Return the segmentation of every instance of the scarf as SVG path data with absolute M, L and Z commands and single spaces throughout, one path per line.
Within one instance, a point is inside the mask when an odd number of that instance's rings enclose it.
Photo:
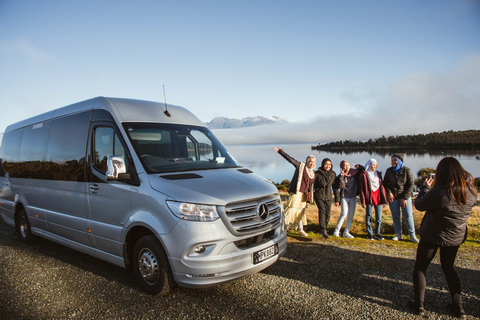
M 313 169 L 308 167 L 308 163 L 310 159 L 311 158 L 316 159 L 315 156 L 311 155 L 309 155 L 306 159 L 305 166 L 305 170 L 307 173 L 307 174 L 310 179 L 314 179 L 315 175 L 314 167 Z
M 393 167 L 393 171 L 396 173 L 394 174 L 398 174 L 398 173 L 403 167 L 403 161 L 401 160 L 397 157 L 396 158 L 398 162 L 397 166 L 394 169 Z
M 371 158 L 373 159 L 369 159 L 365 165 L 365 170 L 367 174 L 370 184 L 372 191 L 373 192 L 374 192 L 379 189 L 380 185 L 380 180 L 376 169 L 374 172 L 371 168 L 372 165 L 377 163 L 376 159 Z

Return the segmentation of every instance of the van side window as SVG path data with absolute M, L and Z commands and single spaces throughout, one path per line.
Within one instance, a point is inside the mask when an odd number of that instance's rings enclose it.
M 87 147 L 88 131 L 91 111 L 52 120 L 47 151 L 47 162 L 46 179 L 51 180 L 76 181 L 85 181 L 84 172 L 85 174 L 85 156 Z
M 44 122 L 38 123 L 24 128 L 24 132 L 22 140 L 20 155 L 20 161 L 22 168 L 22 174 L 18 177 L 36 179 L 45 179 L 45 166 L 47 147 L 48 138 L 50 130 L 51 121 L 46 121 Z
M 19 174 L 21 174 L 20 163 L 20 151 L 21 143 L 24 131 L 24 128 L 13 131 L 4 134 L 2 141 L 2 145 L 0 149 L 0 156 L 2 159 L 3 173 L 2 171 L 3 176 L 8 173 L 8 177 L 18 177 Z
M 127 170 L 128 173 L 128 161 L 125 160 L 125 151 L 122 145 L 118 136 L 115 132 L 112 127 L 97 127 L 94 131 L 94 147 L 93 154 L 95 155 L 93 160 L 95 168 L 103 173 L 107 173 L 107 161 L 109 157 L 114 156 L 122 156 L 126 162 Z

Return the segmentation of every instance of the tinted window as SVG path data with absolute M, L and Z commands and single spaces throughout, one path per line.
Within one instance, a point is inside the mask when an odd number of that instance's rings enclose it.
M 21 172 L 18 176 L 24 178 L 45 179 L 45 168 L 46 152 L 49 132 L 51 121 L 35 124 L 25 128 L 21 144 L 20 159 L 20 164 Z
M 47 174 L 46 178 L 50 180 L 84 181 L 86 147 L 90 116 L 90 112 L 84 112 L 75 115 L 53 120 L 51 126 L 47 152 Z
M 0 151 L 0 157 L 2 160 L 4 173 L 8 173 L 9 177 L 17 177 L 20 172 L 19 168 L 20 154 L 20 148 L 22 140 L 24 128 L 17 130 L 4 134 Z

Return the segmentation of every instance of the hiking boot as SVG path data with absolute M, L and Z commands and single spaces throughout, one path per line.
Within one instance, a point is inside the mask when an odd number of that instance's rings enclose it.
M 327 231 L 325 231 L 322 233 L 322 237 L 325 239 L 329 239 L 330 236 L 328 235 Z

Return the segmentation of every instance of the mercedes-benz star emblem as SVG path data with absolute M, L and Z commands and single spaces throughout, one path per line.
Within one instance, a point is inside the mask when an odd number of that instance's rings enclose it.
M 258 217 L 263 220 L 266 220 L 268 217 L 269 213 L 268 206 L 264 203 L 263 203 L 259 205 L 258 210 Z

